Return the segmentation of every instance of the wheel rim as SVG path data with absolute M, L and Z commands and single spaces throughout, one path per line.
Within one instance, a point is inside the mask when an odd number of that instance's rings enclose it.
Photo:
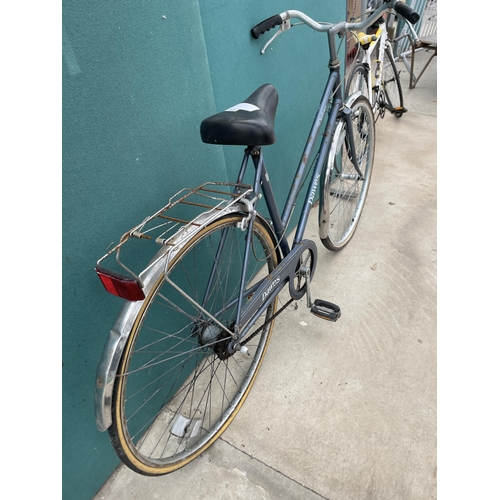
M 221 346 L 227 346 L 228 335 L 220 326 L 197 309 L 160 277 L 133 330 L 125 350 L 116 386 L 114 423 L 110 431 L 123 461 L 136 471 L 147 474 L 161 474 L 173 471 L 192 460 L 211 444 L 227 427 L 245 400 L 256 375 L 267 346 L 272 325 L 268 325 L 247 344 L 252 356 L 237 353 L 226 357 Z M 227 307 L 237 296 L 240 279 L 245 233 L 235 226 L 242 217 L 233 217 L 208 230 L 177 258 L 169 278 L 197 301 L 225 327 L 231 329 L 234 324 L 236 304 Z M 256 221 L 248 272 L 255 283 L 276 266 L 276 258 L 272 240 L 264 228 Z M 210 293 L 205 294 L 223 233 L 225 240 L 224 251 L 219 254 L 219 268 L 211 280 Z M 274 301 L 250 332 L 254 331 L 271 316 L 275 308 Z

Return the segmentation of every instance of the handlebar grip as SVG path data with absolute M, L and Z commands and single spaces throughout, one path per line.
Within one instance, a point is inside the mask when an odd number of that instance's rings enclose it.
M 405 3 L 400 1 L 395 4 L 394 10 L 403 17 L 413 24 L 415 24 L 419 21 L 420 17 L 418 13 Z
M 278 25 L 281 25 L 283 21 L 281 15 L 277 14 L 265 20 L 258 24 L 253 28 L 251 30 L 251 34 L 254 39 L 256 39 L 262 34 Z

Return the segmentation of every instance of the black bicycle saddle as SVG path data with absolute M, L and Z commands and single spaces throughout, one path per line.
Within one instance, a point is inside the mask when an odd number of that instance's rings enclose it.
M 204 143 L 224 145 L 260 146 L 273 144 L 276 140 L 274 129 L 274 122 L 278 101 L 278 93 L 272 84 L 265 84 L 260 87 L 244 101 L 224 111 L 211 116 L 202 121 L 200 128 L 201 139 Z

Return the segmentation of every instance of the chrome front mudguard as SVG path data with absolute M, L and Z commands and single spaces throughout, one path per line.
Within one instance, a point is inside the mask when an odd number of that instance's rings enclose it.
M 106 431 L 112 423 L 112 414 L 111 407 L 114 384 L 117 371 L 126 343 L 138 314 L 146 299 L 134 302 L 126 301 L 110 332 L 99 363 L 97 371 L 94 395 L 94 408 L 97 428 L 101 431 Z M 194 235 L 215 220 L 212 213 L 207 213 L 205 224 L 199 222 L 204 219 L 198 219 L 199 226 L 192 226 L 185 231 L 180 231 L 171 239 L 169 247 L 162 247 L 152 260 L 150 265 L 139 276 L 143 284 L 143 290 L 146 298 L 160 276 L 167 269 L 168 264 Z M 244 203 L 238 203 L 219 211 L 216 218 L 239 212 L 248 213 L 248 206 Z M 262 223 L 266 225 L 273 235 L 269 222 L 257 214 Z
M 338 152 L 339 151 L 333 151 L 333 148 L 337 149 L 343 143 L 343 134 L 345 137 L 345 130 L 341 127 L 336 126 L 327 160 L 325 164 L 323 175 L 323 179 L 325 179 L 321 187 L 320 194 L 320 201 L 318 215 L 319 231 L 319 235 L 321 239 L 327 238 L 330 228 L 330 216 L 328 201 L 330 194 L 330 186 L 327 180 L 331 178 L 333 167 L 333 159 Z M 360 91 L 356 91 L 348 97 L 344 105 L 345 108 L 350 108 L 358 97 L 362 95 Z

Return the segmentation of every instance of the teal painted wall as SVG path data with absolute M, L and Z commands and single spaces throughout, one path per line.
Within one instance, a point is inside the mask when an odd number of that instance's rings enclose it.
M 242 148 L 205 145 L 199 138 L 199 124 L 203 118 L 243 100 L 262 83 L 274 83 L 280 95 L 276 124 L 277 143 L 265 150 L 271 179 L 287 172 L 290 178 L 296 169 L 327 75 L 328 54 L 325 35 L 300 27 L 281 35 L 264 56 L 258 53 L 270 34 L 253 41 L 248 30 L 264 18 L 290 8 L 301 10 L 320 20 L 336 20 L 345 16 L 345 1 L 319 0 L 313 3 L 303 0 L 288 1 L 171 0 L 64 0 L 63 5 L 63 340 L 62 346 L 63 402 L 63 499 L 91 499 L 119 463 L 105 433 L 100 433 L 95 426 L 93 404 L 95 371 L 109 330 L 121 306 L 121 300 L 105 293 L 93 270 L 96 261 L 121 234 L 166 203 L 166 199 L 183 187 L 198 185 L 207 180 L 233 180 L 240 165 Z M 283 204 L 289 183 L 275 183 L 276 198 Z

